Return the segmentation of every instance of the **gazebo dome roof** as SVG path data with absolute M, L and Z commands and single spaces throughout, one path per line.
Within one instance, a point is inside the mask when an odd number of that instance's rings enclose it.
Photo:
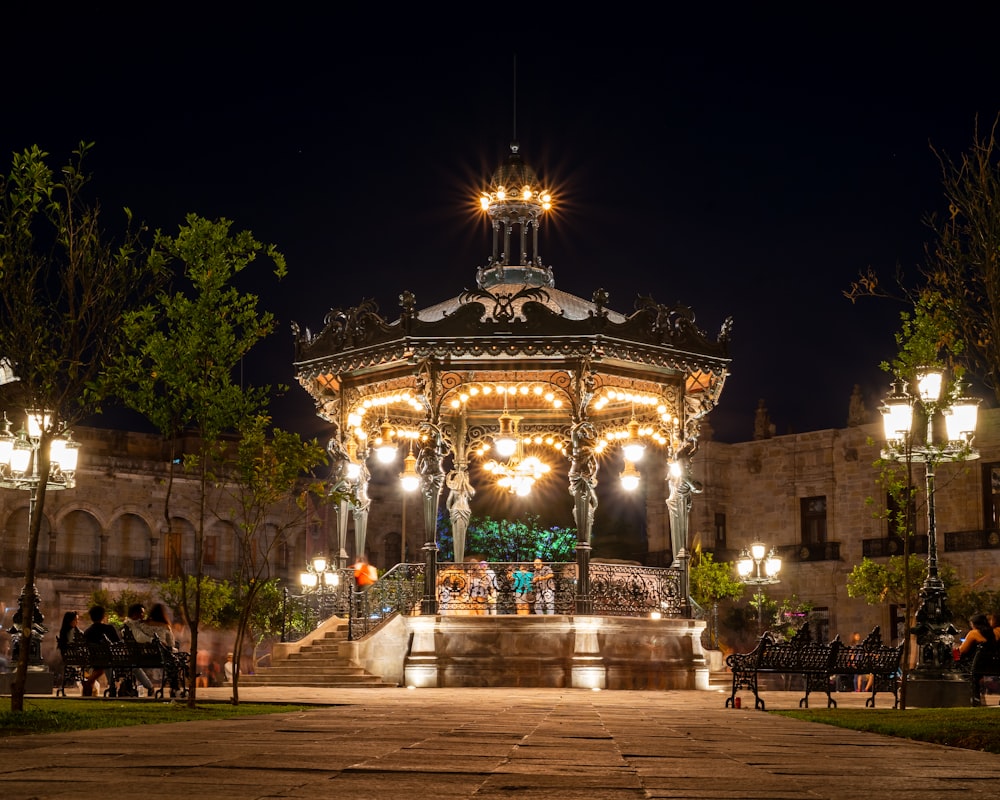
M 580 321 L 604 314 L 610 322 L 623 323 L 627 317 L 619 312 L 600 308 L 593 302 L 552 287 L 547 287 L 531 296 L 523 290 L 540 284 L 529 281 L 534 275 L 523 276 L 518 268 L 506 268 L 506 282 L 488 284 L 489 292 L 499 297 L 510 297 L 511 320 L 524 320 L 523 305 L 530 300 L 539 302 L 552 312 L 568 320 Z M 452 315 L 476 296 L 478 292 L 467 292 L 419 311 L 416 317 L 422 322 L 436 322 Z M 510 277 L 525 277 L 529 279 L 517 283 L 510 281 Z M 492 309 L 486 308 L 483 315 L 484 321 Z

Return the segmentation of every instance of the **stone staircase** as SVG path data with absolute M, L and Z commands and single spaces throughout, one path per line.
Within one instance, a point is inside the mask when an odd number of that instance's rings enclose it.
M 351 664 L 347 657 L 341 655 L 341 643 L 347 642 L 347 621 L 332 620 L 301 643 L 296 643 L 285 651 L 276 646 L 271 667 L 259 667 L 254 675 L 240 675 L 240 686 L 303 686 L 336 688 L 395 687 L 396 683 L 389 683 L 357 666 Z

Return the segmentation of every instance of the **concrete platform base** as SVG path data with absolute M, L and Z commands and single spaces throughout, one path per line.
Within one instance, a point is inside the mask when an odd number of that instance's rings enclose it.
M 708 689 L 709 666 L 700 642 L 705 623 L 697 620 L 570 616 L 418 616 L 403 619 L 407 632 L 402 684 L 419 688 L 490 687 L 577 688 L 625 690 Z
M 907 676 L 906 692 L 906 708 L 940 708 L 967 707 L 971 706 L 971 686 L 967 680 L 943 678 L 931 679 L 911 675 Z
M 52 673 L 47 670 L 40 671 L 29 670 L 26 675 L 25 694 L 52 694 L 54 687 L 54 679 Z M 14 673 L 0 673 L 0 695 L 10 695 L 14 677 Z

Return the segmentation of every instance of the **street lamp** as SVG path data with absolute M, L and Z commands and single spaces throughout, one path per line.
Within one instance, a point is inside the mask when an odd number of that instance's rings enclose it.
M 26 414 L 25 426 L 16 434 L 12 434 L 10 421 L 4 412 L 0 434 L 0 487 L 27 491 L 29 495 L 28 516 L 28 529 L 30 533 L 39 490 L 43 486 L 47 490 L 60 490 L 74 487 L 80 445 L 72 440 L 70 435 L 57 435 L 48 439 L 50 468 L 44 483 L 39 468 L 39 456 L 43 434 L 49 430 L 52 420 L 51 412 L 30 409 Z M 25 584 L 19 600 L 19 609 L 13 621 L 18 633 L 17 646 L 27 637 L 29 666 L 39 669 L 44 665 L 41 656 L 41 636 L 45 632 L 39 607 L 39 598 L 32 580 L 32 585 Z
M 764 543 L 754 542 L 747 551 L 745 547 L 736 563 L 739 579 L 742 583 L 756 587 L 755 597 L 758 613 L 758 636 L 763 633 L 763 596 L 762 587 L 780 582 L 778 577 L 781 567 L 781 560 L 775 553 L 773 547 L 769 553 Z
M 314 593 L 319 597 L 318 604 L 319 614 L 321 618 L 326 614 L 328 602 L 327 597 L 328 593 L 336 590 L 340 583 L 340 575 L 338 571 L 330 568 L 330 563 L 324 554 L 317 554 L 307 563 L 306 570 L 300 573 L 300 583 L 305 593 Z
M 920 603 L 915 616 L 912 632 L 917 636 L 918 662 L 907 681 L 913 680 L 911 697 L 916 705 L 931 706 L 953 705 L 945 694 L 962 692 L 953 686 L 955 678 L 952 650 L 957 629 L 952 625 L 952 614 L 947 605 L 947 593 L 939 574 L 935 506 L 935 470 L 938 463 L 976 459 L 980 454 L 971 447 L 977 424 L 979 399 L 962 396 L 962 387 L 959 381 L 942 397 L 945 376 L 939 368 L 923 367 L 916 372 L 916 396 L 911 395 L 903 384 L 897 381 L 882 408 L 886 445 L 881 455 L 884 459 L 908 463 L 924 463 L 928 529 L 927 575 L 919 592 Z M 915 409 L 926 423 L 923 429 L 913 427 Z

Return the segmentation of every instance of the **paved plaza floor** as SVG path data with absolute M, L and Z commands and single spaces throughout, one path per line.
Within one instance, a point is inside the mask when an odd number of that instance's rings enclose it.
M 524 800 L 631 800 L 635 798 L 749 798 L 767 800 L 995 797 L 1000 793 L 1000 756 L 914 742 L 792 720 L 752 709 L 752 695 L 744 693 L 745 708 L 725 709 L 726 691 L 593 691 L 578 689 L 319 689 L 288 687 L 245 687 L 241 700 L 313 703 L 307 710 L 233 720 L 180 723 L 0 739 L 0 796 L 6 800 L 61 798 L 68 800 L 283 798 L 387 800 L 520 797 Z M 797 708 L 799 693 L 771 692 L 765 695 L 769 709 Z M 198 689 L 201 700 L 221 700 L 230 697 L 230 689 Z M 863 706 L 863 695 L 836 694 L 840 707 Z M 981 712 L 1000 716 L 1000 708 L 993 704 Z

